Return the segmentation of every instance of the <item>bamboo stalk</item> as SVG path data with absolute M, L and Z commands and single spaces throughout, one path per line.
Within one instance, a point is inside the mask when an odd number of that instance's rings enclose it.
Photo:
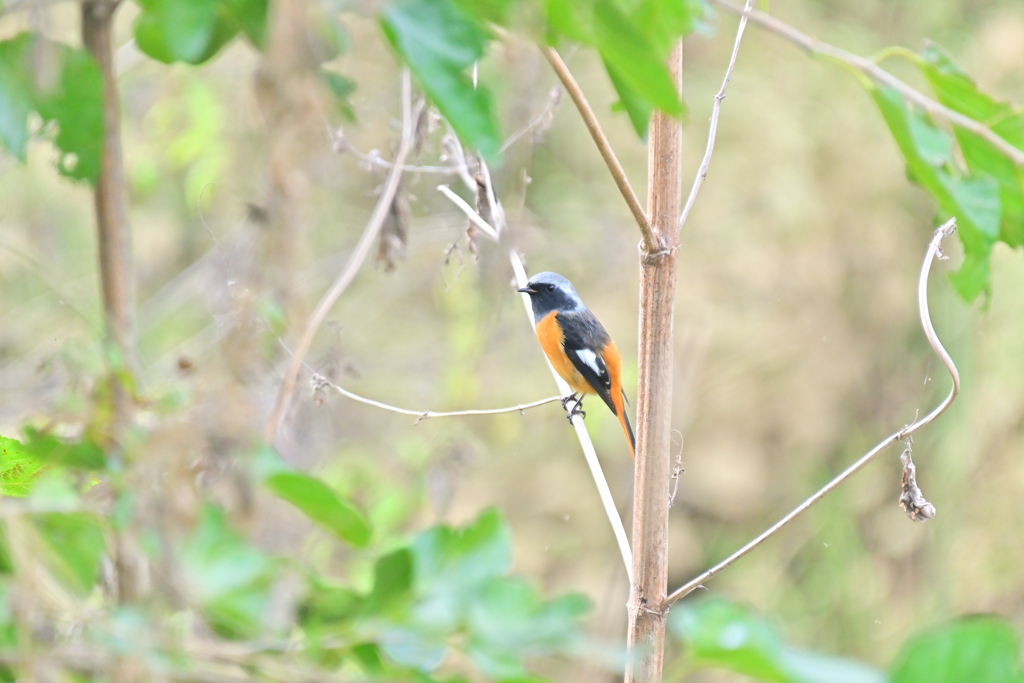
M 660 681 L 663 667 L 666 614 L 661 608 L 667 592 L 669 487 L 672 471 L 670 458 L 673 366 L 673 321 L 678 239 L 677 228 L 681 205 L 681 125 L 679 120 L 656 112 L 651 120 L 648 165 L 648 215 L 657 244 L 655 249 L 642 249 L 640 262 L 639 376 L 637 399 L 637 454 L 634 483 L 633 534 L 633 579 L 628 607 L 629 616 L 628 645 L 630 655 L 625 678 L 626 683 L 656 683 Z M 672 52 L 669 67 L 677 88 L 681 90 L 682 68 L 682 42 Z

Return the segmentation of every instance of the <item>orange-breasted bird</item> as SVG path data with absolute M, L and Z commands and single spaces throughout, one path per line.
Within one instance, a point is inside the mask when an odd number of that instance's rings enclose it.
M 625 393 L 621 384 L 621 363 L 619 351 L 603 326 L 583 302 L 568 279 L 553 272 L 543 272 L 533 276 L 525 287 L 517 290 L 530 295 L 535 322 L 535 331 L 541 347 L 554 368 L 575 393 L 563 400 L 563 408 L 571 400 L 577 401 L 568 415 L 570 421 L 575 414 L 586 415 L 581 409 L 583 396 L 596 393 L 618 418 L 630 444 L 632 454 L 635 460 L 635 439 L 625 411 Z

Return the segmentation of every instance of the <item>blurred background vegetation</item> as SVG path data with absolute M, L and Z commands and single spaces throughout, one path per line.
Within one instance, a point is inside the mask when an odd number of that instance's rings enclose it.
M 145 404 L 130 479 L 138 519 L 181 537 L 201 522 L 204 499 L 216 500 L 261 551 L 302 560 L 325 573 L 344 571 L 364 591 L 372 585 L 372 559 L 347 549 L 293 508 L 251 484 L 247 468 L 289 356 L 277 339 L 292 344 L 363 229 L 384 174 L 341 144 L 390 159 L 400 123 L 400 66 L 367 8 L 326 1 L 260 53 L 240 40 L 200 67 L 144 59 L 130 41 L 135 4 L 119 11 L 116 38 L 136 282 L 139 385 Z M 710 175 L 682 237 L 676 313 L 675 426 L 685 468 L 671 517 L 671 587 L 745 543 L 883 437 L 936 404 L 949 382 L 921 334 L 916 312 L 915 280 L 933 225 L 934 203 L 906 179 L 905 164 L 870 98 L 846 73 L 750 26 L 722 113 Z M 919 483 L 939 513 L 928 525 L 913 524 L 900 509 L 897 448 L 706 587 L 766 612 L 800 646 L 887 666 L 909 633 L 966 613 L 993 612 L 1024 621 L 1024 506 L 1024 260 L 1001 243 L 993 255 L 993 294 L 987 308 L 957 299 L 945 277 L 932 278 L 932 313 L 940 336 L 961 370 L 964 391 L 952 410 L 915 440 Z M 413 420 L 308 387 L 306 373 L 275 446 L 291 467 L 315 473 L 366 513 L 381 553 L 435 523 L 466 524 L 492 505 L 503 513 L 514 538 L 514 569 L 548 594 L 583 593 L 593 603 L 585 627 L 598 642 L 623 642 L 628 581 L 578 445 L 557 404 L 495 417 Z M 318 372 L 357 394 L 418 411 L 513 406 L 555 393 L 548 371 L 512 287 L 505 251 L 482 241 L 474 254 L 463 237 L 467 221 L 435 188 L 458 177 L 409 172 L 402 182 L 410 206 L 404 254 L 366 267 L 330 314 L 306 361 Z M 53 172 L 51 145 L 34 143 L 26 166 L 0 156 L 0 435 L 18 435 L 25 425 L 65 425 L 67 437 L 92 419 L 104 366 L 91 192 Z M 554 108 L 549 128 L 515 141 L 491 171 L 529 271 L 554 270 L 568 277 L 617 341 L 624 358 L 627 394 L 636 399 L 637 231 L 576 111 L 567 101 Z M 772 4 L 770 11 L 812 35 L 863 55 L 897 44 L 919 51 L 926 37 L 948 49 L 985 90 L 1003 99 L 1024 102 L 1024 5 L 1010 0 L 795 1 Z M 513 39 L 494 43 L 478 74 L 494 93 L 506 137 L 549 108 L 556 80 L 533 43 Z M 684 62 L 684 170 L 690 179 L 703 153 L 708 115 L 731 50 L 736 18 L 718 13 L 711 30 L 686 39 Z M 596 53 L 582 49 L 565 55 L 642 197 L 647 153 L 624 114 L 610 111 L 616 97 Z M 614 416 L 594 404 L 586 417 L 622 515 L 631 510 L 632 464 Z M 0 39 L 29 28 L 77 44 L 78 9 L 66 2 L 0 14 Z M 556 681 L 614 679 L 576 660 L 554 660 L 537 669 Z M 302 77 L 305 64 L 324 60 L 356 86 L 340 100 L 319 79 Z M 441 164 L 440 129 L 410 163 Z M 697 672 L 688 682 L 738 680 L 725 674 Z M 897 62 L 886 65 L 913 84 L 920 76 Z M 103 482 L 86 495 L 108 496 Z

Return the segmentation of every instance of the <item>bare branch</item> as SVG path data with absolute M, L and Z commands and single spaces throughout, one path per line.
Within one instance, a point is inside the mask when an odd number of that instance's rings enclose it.
M 715 98 L 710 123 L 707 143 L 705 153 L 679 220 L 679 230 L 684 226 L 701 186 L 707 175 L 716 138 L 718 122 L 723 101 L 734 69 L 747 21 L 748 15 L 752 8 L 754 0 L 747 0 L 740 20 L 735 39 L 734 46 L 721 88 Z
M 490 409 L 475 409 L 447 412 L 425 411 L 416 411 L 393 406 L 385 403 L 357 395 L 331 382 L 319 374 L 314 374 L 310 381 L 315 386 L 328 386 L 349 399 L 395 413 L 417 417 L 416 424 L 423 420 L 441 417 L 453 417 L 491 415 L 515 412 L 521 413 L 528 409 L 555 402 L 561 401 L 561 396 L 554 396 L 532 402 L 504 408 Z
M 546 107 L 526 125 L 508 137 L 500 149 L 502 153 L 526 134 L 532 132 L 534 141 L 538 139 L 541 134 L 550 127 L 557 109 L 561 102 L 563 91 L 561 87 L 555 86 L 550 91 Z
M 318 304 L 305 330 L 287 370 L 276 399 L 274 407 L 264 429 L 264 437 L 268 442 L 274 437 L 286 412 L 297 378 L 302 361 L 311 344 L 314 337 L 334 304 L 352 281 L 369 253 L 389 211 L 398 188 L 404 162 L 411 147 L 414 124 L 420 103 L 416 112 L 412 111 L 411 75 L 406 67 L 402 76 L 402 91 L 403 123 L 401 140 L 394 161 L 376 205 L 360 239 L 339 276 Z
M 619 190 L 626 202 L 642 233 L 645 252 L 652 253 L 662 249 L 660 241 L 653 231 L 647 216 L 636 195 L 624 171 L 582 91 L 569 70 L 555 49 L 548 46 L 542 46 L 542 51 L 571 97 L 595 143 Z
M 611 525 L 631 584 L 633 580 L 632 554 L 628 538 L 588 432 L 581 415 L 575 413 L 570 420 L 575 429 L 607 516 Z M 517 252 L 512 250 L 509 255 L 518 286 L 524 287 L 529 283 L 522 261 Z M 572 395 L 571 389 L 557 373 L 548 361 L 549 368 L 563 398 Z M 534 322 L 532 306 L 528 295 L 522 294 L 523 302 L 532 327 Z
M 822 499 L 888 447 L 907 438 L 929 424 L 946 411 L 959 393 L 960 381 L 957 368 L 941 343 L 936 334 L 930 318 L 927 295 L 928 277 L 933 260 L 946 258 L 940 250 L 941 241 L 955 230 L 955 217 L 936 230 L 926 253 L 919 278 L 918 289 L 919 313 L 925 335 L 932 349 L 939 357 L 951 376 L 952 386 L 949 394 L 943 402 L 925 417 L 905 427 L 886 438 L 821 489 L 761 534 L 724 560 L 688 582 L 669 595 L 664 604 L 666 608 L 689 593 L 751 551 L 780 530 L 788 523 Z
M 373 149 L 368 153 L 361 152 L 350 142 L 341 129 L 334 131 L 328 130 L 328 136 L 331 142 L 333 151 L 337 153 L 350 153 L 357 157 L 362 165 L 370 169 L 375 168 L 389 170 L 393 168 L 394 163 L 381 157 L 379 150 Z M 445 175 L 459 175 L 463 170 L 457 165 L 445 165 L 439 166 L 402 164 L 401 171 L 408 173 L 423 173 Z
M 914 103 L 930 114 L 944 119 L 983 138 L 998 149 L 1018 166 L 1024 166 L 1024 151 L 1014 146 L 983 124 L 949 108 L 901 81 L 870 59 L 858 56 L 814 38 L 768 14 L 757 10 L 745 11 L 724 0 L 713 0 L 714 4 L 732 13 L 747 15 L 751 21 L 794 44 L 814 54 L 831 58 L 848 65 L 861 72 L 874 81 L 898 91 L 906 101 Z
M 472 207 L 446 185 L 441 185 L 436 188 L 447 197 L 468 217 L 471 222 L 493 240 L 497 242 L 499 238 L 497 230 L 486 222 Z

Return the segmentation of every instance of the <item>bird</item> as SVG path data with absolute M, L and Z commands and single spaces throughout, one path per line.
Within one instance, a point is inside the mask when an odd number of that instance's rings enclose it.
M 586 415 L 582 408 L 583 396 L 597 394 L 617 417 L 629 442 L 632 455 L 635 461 L 635 438 L 625 411 L 626 396 L 621 384 L 621 361 L 618 349 L 604 327 L 584 303 L 569 280 L 555 272 L 542 272 L 533 276 L 526 285 L 516 291 L 529 295 L 535 320 L 535 332 L 542 349 L 556 371 L 569 385 L 574 393 L 561 401 L 564 409 L 570 401 L 576 401 L 568 416 L 570 423 L 575 414 Z

